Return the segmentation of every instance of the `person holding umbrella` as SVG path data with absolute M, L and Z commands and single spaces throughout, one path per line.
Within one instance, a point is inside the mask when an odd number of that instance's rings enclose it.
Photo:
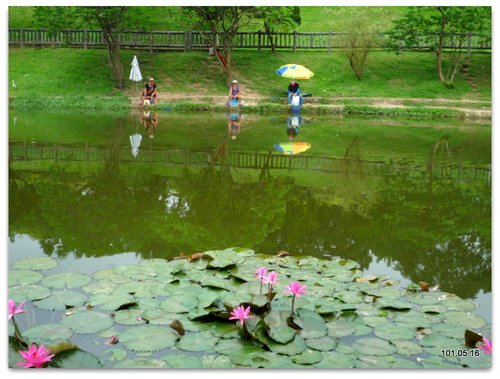
M 288 87 L 288 104 L 291 104 L 293 95 L 294 96 L 300 96 L 300 87 L 298 83 L 297 83 L 295 79 L 292 79 Z

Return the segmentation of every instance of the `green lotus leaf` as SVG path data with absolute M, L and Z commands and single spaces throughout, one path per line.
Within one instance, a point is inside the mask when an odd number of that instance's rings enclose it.
M 231 309 L 237 307 L 243 303 L 251 303 L 254 297 L 254 296 L 248 293 L 240 293 L 228 292 L 221 295 L 220 300 L 225 306 Z
M 422 368 L 421 364 L 413 360 L 401 358 L 396 358 L 394 362 L 391 363 L 390 367 L 392 368 L 403 369 L 407 369 Z
M 117 324 L 126 325 L 139 325 L 147 323 L 142 317 L 144 311 L 135 307 L 133 307 L 129 309 L 120 310 L 115 313 L 114 320 Z
M 314 366 L 318 368 L 325 368 L 329 369 L 334 368 L 354 368 L 356 363 L 355 359 L 351 356 L 340 352 L 322 352 L 323 359 L 318 363 L 317 362 Z
M 458 297 L 452 295 L 448 295 L 446 300 L 440 303 L 443 308 L 444 306 L 447 310 L 454 311 L 460 311 L 469 312 L 474 310 L 478 308 L 477 304 L 474 303 L 470 301 L 464 300 Z
M 112 294 L 112 293 L 118 285 L 114 282 L 106 280 L 99 280 L 101 281 L 94 282 L 89 284 L 89 285 L 82 287 L 82 290 L 87 293 L 97 295 L 108 295 Z
M 153 268 L 143 265 L 137 265 L 131 264 L 133 265 L 127 265 L 115 267 L 112 271 L 115 273 L 129 279 L 140 280 L 146 280 L 151 279 L 159 275 Z
M 190 266 L 189 262 L 185 259 L 182 259 L 178 260 L 173 260 L 168 262 L 169 269 L 171 274 L 178 274 L 184 272 L 186 272 L 190 270 Z M 164 271 L 167 272 L 169 271 Z
M 454 347 L 459 347 L 457 348 L 463 347 L 463 342 L 459 342 L 455 339 L 440 334 L 432 333 L 419 340 L 419 344 L 425 347 L 435 347 L 439 349 L 450 349 Z
M 430 356 L 432 357 L 425 358 L 422 362 L 422 366 L 425 368 L 459 368 L 463 367 L 459 364 L 456 364 L 449 361 L 438 356 Z
M 451 312 L 447 312 L 444 316 L 444 322 L 462 326 L 469 329 L 478 329 L 486 325 L 486 321 L 481 317 L 477 315 L 464 312 L 456 311 Z
M 213 321 L 207 324 L 208 331 L 214 336 L 220 338 L 226 339 L 237 338 L 240 336 L 241 332 L 240 328 L 237 327 L 235 323 L 230 323 L 218 321 Z
M 300 335 L 296 335 L 293 340 L 285 344 L 281 344 L 277 343 L 270 339 L 266 344 L 270 349 L 271 351 L 276 353 L 290 356 L 295 355 L 302 353 L 306 349 L 306 345 L 304 340 Z
M 361 338 L 354 341 L 352 347 L 359 352 L 366 355 L 371 356 L 381 356 L 395 354 L 396 348 L 388 342 L 382 339 L 376 338 Z
M 374 328 L 375 327 L 382 324 L 387 324 L 389 323 L 387 319 L 387 318 L 375 316 L 367 316 L 362 318 L 363 322 L 370 327 Z
M 307 349 L 305 351 L 300 354 L 291 357 L 291 361 L 297 364 L 302 365 L 311 365 L 320 362 L 323 358 L 322 353 L 319 351 Z
M 201 320 L 207 316 L 212 312 L 216 313 L 221 312 L 219 308 L 214 307 L 212 308 L 198 308 L 194 309 L 188 313 L 188 318 L 191 320 Z
M 440 303 L 447 298 L 448 294 L 441 292 L 423 292 L 415 294 L 410 294 L 405 296 L 405 300 L 415 304 L 426 305 L 434 305 Z
M 339 343 L 335 350 L 336 351 L 341 353 L 354 355 L 356 354 L 356 350 L 351 346 L 349 346 L 340 342 Z
M 401 326 L 404 326 L 408 328 L 425 328 L 430 327 L 434 321 L 438 322 L 441 321 L 434 316 L 419 312 L 411 312 L 403 313 L 399 312 L 392 317 L 395 323 Z
M 167 362 L 159 359 L 143 358 L 136 358 L 132 359 L 125 359 L 121 361 L 117 364 L 112 367 L 115 368 L 130 368 L 134 369 L 147 368 L 162 368 L 169 367 Z
M 102 353 L 107 356 L 107 360 L 111 362 L 118 362 L 123 360 L 127 357 L 128 353 L 125 350 L 117 348 L 111 348 Z
M 152 298 L 140 298 L 136 299 L 137 301 L 137 306 L 138 308 L 143 310 L 158 309 L 160 306 L 160 301 L 156 298 L 154 297 L 150 297 Z
M 364 323 L 362 318 L 358 318 L 353 321 L 352 320 L 352 324 L 355 329 L 354 335 L 357 336 L 363 336 L 369 334 L 373 332 L 373 329 Z
M 113 269 L 104 269 L 106 270 L 101 270 L 96 272 L 92 275 L 94 278 L 100 281 L 107 281 L 111 282 L 115 284 L 121 284 L 126 283 L 130 281 L 131 280 L 121 275 L 116 273 Z
M 246 282 L 252 282 L 256 280 L 255 272 L 257 266 L 251 265 L 246 262 L 244 263 L 246 264 L 241 264 L 237 266 L 234 266 L 230 268 L 229 269 L 230 274 L 235 278 L 239 279 Z
M 389 341 L 396 340 L 412 340 L 416 337 L 415 330 L 406 326 L 401 326 L 393 324 L 380 324 L 374 328 L 374 334 L 378 337 Z
M 280 311 L 272 310 L 264 317 L 264 321 L 267 327 L 267 332 L 270 338 L 279 343 L 287 343 L 293 339 L 296 335 L 296 331 L 289 326 L 287 322 L 291 315 L 291 311 Z
M 146 320 L 153 325 L 168 325 L 175 319 L 177 315 L 172 313 L 167 312 L 161 309 L 152 309 L 142 312 L 142 318 Z
M 41 324 L 28 329 L 22 332 L 23 337 L 34 343 L 48 345 L 54 345 L 63 342 L 68 341 L 73 334 L 73 330 L 68 327 L 60 324 Z
M 361 293 L 357 291 L 353 291 L 345 290 L 334 294 L 335 297 L 341 300 L 345 303 L 354 304 L 361 303 L 365 302 Z
M 52 288 L 77 288 L 81 287 L 90 283 L 91 278 L 84 274 L 72 272 L 67 273 L 60 273 L 49 276 L 42 280 L 42 284 L 47 287 Z
M 411 303 L 403 302 L 405 301 L 396 300 L 388 298 L 382 298 L 377 301 L 378 306 L 381 308 L 385 309 L 402 310 L 409 310 L 413 307 Z
M 109 328 L 114 324 L 114 320 L 110 315 L 88 310 L 90 311 L 87 311 L 75 313 L 69 316 L 64 316 L 60 323 L 71 328 L 75 333 L 80 334 L 87 334 L 98 333 L 105 330 Z
M 17 285 L 27 285 L 37 283 L 43 279 L 43 275 L 37 272 L 29 270 L 14 270 L 8 272 L 8 286 L 11 287 Z
M 137 298 L 149 298 L 153 297 L 156 293 L 155 292 L 160 284 L 160 283 L 154 280 L 136 281 L 135 280 L 130 282 L 121 284 L 114 289 L 113 295 L 133 295 Z
M 214 259 L 209 261 L 208 266 L 206 267 L 213 268 L 223 268 L 231 266 L 240 264 L 245 261 L 245 256 L 249 256 L 244 253 L 245 252 L 239 253 L 235 253 L 234 249 L 225 249 L 227 250 L 211 251 L 205 252 L 204 254 L 209 256 Z M 254 253 L 251 249 L 246 251 Z
M 230 355 L 239 352 L 245 355 L 257 352 L 265 352 L 262 348 L 251 342 L 245 339 L 239 338 L 223 339 L 219 340 L 214 348 L 214 352 L 226 355 Z
M 123 343 L 126 348 L 136 352 L 153 352 L 162 350 L 174 346 L 178 337 L 175 332 L 168 328 L 156 326 L 140 326 L 136 327 L 132 327 L 119 334 L 119 340 Z
M 209 275 L 208 276 L 203 279 L 205 280 L 200 281 L 200 285 L 204 287 L 211 287 L 223 289 L 226 289 L 227 285 L 227 281 L 224 279 Z
M 438 314 L 446 312 L 447 310 L 444 306 L 437 304 L 435 305 L 423 305 L 420 310 L 425 313 L 432 314 Z
M 328 329 L 328 335 L 334 337 L 339 337 L 337 338 L 348 336 L 353 334 L 357 331 L 354 325 L 351 321 L 339 319 L 331 321 L 326 324 Z
M 379 289 L 369 293 L 371 295 L 384 298 L 391 299 L 398 299 L 402 297 L 404 293 L 400 290 L 396 288 L 389 286 L 385 287 L 383 287 Z
M 169 298 L 161 302 L 161 309 L 171 313 L 186 313 L 190 312 L 191 309 Z
M 196 352 L 208 352 L 213 350 L 219 338 L 213 336 L 210 332 L 206 331 L 207 332 L 202 332 L 190 334 L 185 335 L 180 338 L 176 345 L 177 348 L 182 350 Z
M 104 311 L 111 311 L 116 310 L 125 305 L 130 304 L 134 302 L 134 297 L 130 295 L 126 294 L 108 294 L 110 295 L 102 294 L 98 294 L 96 295 L 92 295 L 89 299 L 89 303 L 94 307 L 98 307 Z
M 52 311 L 57 310 L 64 310 L 69 307 L 76 307 L 80 306 L 84 304 L 87 298 L 84 294 L 72 291 L 54 291 L 51 295 L 44 299 L 39 301 L 33 302 L 37 307 L 44 310 L 48 310 Z
M 57 267 L 58 265 L 57 261 L 52 258 L 48 257 L 27 257 L 22 259 L 18 260 L 13 263 L 13 268 L 19 270 L 30 270 L 39 271 L 48 270 Z
M 383 356 L 378 355 L 378 356 L 357 356 L 356 368 L 389 368 L 396 358 L 392 356 L 386 356 L 388 355 Z
M 294 322 L 302 328 L 299 332 L 300 336 L 304 338 L 318 338 L 326 336 L 328 333 L 328 329 L 324 320 L 320 315 L 313 311 L 307 309 L 301 308 L 297 308 L 297 317 L 294 317 Z
M 326 336 L 327 337 L 323 337 L 314 339 L 307 339 L 305 340 L 306 344 L 307 347 L 315 350 L 322 351 L 330 351 L 334 349 L 337 345 L 336 339 Z
M 234 366 L 229 358 L 230 357 L 225 356 L 209 355 L 204 355 L 206 356 L 201 356 L 202 366 L 204 368 L 222 369 L 225 368 L 233 368 Z
M 465 329 L 463 326 L 454 324 L 444 323 L 440 323 L 438 324 L 434 324 L 431 329 L 433 333 L 438 334 L 456 339 L 461 340 L 465 339 L 464 338 Z
M 168 363 L 169 367 L 176 368 L 180 368 L 195 369 L 203 367 L 203 363 L 201 358 L 193 355 L 185 354 L 170 354 L 160 358 L 162 360 Z
M 67 350 L 57 354 L 47 366 L 55 368 L 72 369 L 96 369 L 103 368 L 101 361 L 95 355 L 77 348 L 73 349 Z
M 47 288 L 39 285 L 34 284 L 32 285 L 26 285 L 14 287 L 9 288 L 8 292 L 9 294 L 9 298 L 12 298 L 16 303 L 20 303 L 22 301 L 27 301 L 25 300 L 32 301 L 41 300 L 51 295 L 51 291 Z
M 219 290 L 215 289 L 200 288 L 200 289 L 197 294 L 198 303 L 198 307 L 203 308 L 211 306 L 214 302 L 220 298 L 226 291 Z
M 391 343 L 395 345 L 397 349 L 397 353 L 403 355 L 414 355 L 422 353 L 422 347 L 418 344 L 410 341 L 404 340 L 392 340 Z
M 110 328 L 105 330 L 101 332 L 97 333 L 98 336 L 104 338 L 109 338 L 118 334 L 114 327 L 112 327 Z
M 151 259 L 148 259 L 142 260 L 138 262 L 138 266 L 145 267 L 149 270 L 150 269 L 158 273 L 167 272 L 171 273 L 170 272 L 172 266 L 169 263 L 169 261 L 161 258 L 155 258 Z

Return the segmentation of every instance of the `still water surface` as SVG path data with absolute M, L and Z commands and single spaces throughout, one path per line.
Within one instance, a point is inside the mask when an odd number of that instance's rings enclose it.
M 296 254 L 322 257 L 339 256 L 357 261 L 367 273 L 384 274 L 401 281 L 402 285 L 424 281 L 467 299 L 473 299 L 481 305 L 477 312 L 491 322 L 491 125 L 460 121 L 427 121 L 305 116 L 295 119 L 285 116 L 221 115 L 53 113 L 45 112 L 10 112 L 9 145 L 9 263 L 26 256 L 48 255 L 59 258 L 60 266 L 49 272 L 74 271 L 90 274 L 98 270 L 135 262 L 145 258 L 167 258 L 200 251 L 238 246 L 250 247 L 259 253 L 274 254 L 283 250 Z

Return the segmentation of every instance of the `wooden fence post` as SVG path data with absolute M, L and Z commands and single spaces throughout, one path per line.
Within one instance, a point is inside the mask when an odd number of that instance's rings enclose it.
M 331 53 L 332 47 L 332 33 L 330 30 L 328 37 L 328 53 Z
M 258 34 L 258 50 L 261 50 L 261 32 L 259 29 Z
M 297 33 L 295 30 L 293 33 L 293 50 L 294 54 L 296 52 L 297 44 Z
M 24 31 L 22 28 L 20 31 L 20 48 L 23 48 L 24 46 Z
M 192 49 L 192 31 L 186 31 L 185 33 L 184 50 L 185 52 L 193 50 Z
M 151 32 L 150 37 L 150 46 L 149 51 L 151 55 L 153 53 L 154 41 L 154 36 L 153 32 Z
M 87 49 L 88 47 L 88 31 L 86 28 L 84 31 L 84 49 Z

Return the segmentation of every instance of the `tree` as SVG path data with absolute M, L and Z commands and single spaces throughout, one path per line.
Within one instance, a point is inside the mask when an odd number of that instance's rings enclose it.
M 255 7 L 251 6 L 233 6 L 229 7 L 219 6 L 200 6 L 196 7 L 185 7 L 187 14 L 194 13 L 196 15 L 194 23 L 194 27 L 199 30 L 213 48 L 226 74 L 226 78 L 228 82 L 232 79 L 231 55 L 233 46 L 234 39 L 239 29 L 249 24 L 255 16 Z M 222 44 L 220 44 L 219 37 L 219 32 L 222 32 Z M 222 53 L 220 50 L 222 46 Z
M 395 26 L 393 30 L 395 39 L 413 44 L 426 35 L 432 37 L 428 40 L 433 46 L 436 56 L 436 63 L 439 80 L 451 88 L 456 75 L 463 63 L 463 52 L 466 46 L 469 33 L 483 34 L 487 38 L 491 38 L 491 7 L 478 7 L 438 6 L 436 7 L 411 7 L 404 17 L 395 21 Z M 446 51 L 448 67 L 444 67 L 444 55 Z
M 43 27 L 47 27 L 54 32 L 66 28 L 75 27 L 75 24 L 80 26 L 93 27 L 98 26 L 102 31 L 104 40 L 107 47 L 109 63 L 111 68 L 116 88 L 122 89 L 124 86 L 123 66 L 120 59 L 120 31 L 124 28 L 131 8 L 136 12 L 141 12 L 140 7 L 116 7 L 106 6 L 104 7 L 35 7 L 35 12 L 34 16 L 38 24 Z
M 300 7 L 295 6 L 291 7 L 273 6 L 264 6 L 256 8 L 256 17 L 261 20 L 264 28 L 264 30 L 268 37 L 272 52 L 275 53 L 275 38 L 274 33 L 278 30 L 288 30 L 297 25 L 301 25 Z
M 383 9 L 370 7 L 355 7 L 351 16 L 346 25 L 346 31 L 344 43 L 344 51 L 348 59 L 350 65 L 358 80 L 362 81 L 367 61 L 368 55 L 372 48 L 378 44 L 379 34 L 382 30 L 386 16 Z

